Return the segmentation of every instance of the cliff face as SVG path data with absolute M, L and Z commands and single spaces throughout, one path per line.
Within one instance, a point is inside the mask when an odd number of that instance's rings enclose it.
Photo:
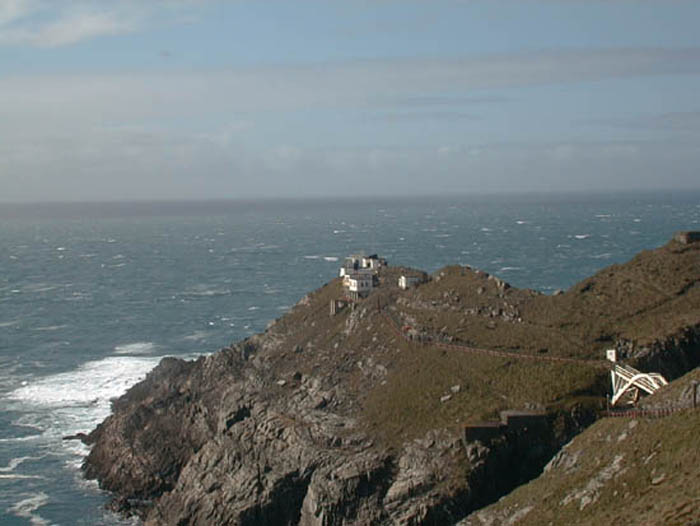
M 592 422 L 594 411 L 604 400 L 608 372 L 596 362 L 605 348 L 616 344 L 633 363 L 660 364 L 674 376 L 696 365 L 700 359 L 700 275 L 698 246 L 675 243 L 641 255 L 625 265 L 611 267 L 559 296 L 549 297 L 508 287 L 504 282 L 464 267 L 449 267 L 415 290 L 401 291 L 394 285 L 401 269 L 383 269 L 379 286 L 370 297 L 329 317 L 329 303 L 343 294 L 338 279 L 306 297 L 264 333 L 192 363 L 168 358 L 114 404 L 112 415 L 88 436 L 93 448 L 84 465 L 86 474 L 115 494 L 115 509 L 140 515 L 148 525 L 315 525 L 406 524 L 452 524 L 536 475 L 558 448 Z M 513 408 L 547 409 L 545 428 L 504 434 L 488 443 L 464 443 L 461 425 L 466 420 L 493 418 L 499 410 Z

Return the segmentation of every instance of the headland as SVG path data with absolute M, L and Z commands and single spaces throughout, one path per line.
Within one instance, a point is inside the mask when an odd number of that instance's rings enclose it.
M 561 447 L 591 430 L 624 420 L 607 418 L 611 375 L 604 351 L 615 348 L 620 361 L 645 371 L 656 371 L 673 381 L 700 364 L 700 244 L 691 237 L 677 236 L 663 247 L 643 252 L 625 264 L 614 265 L 554 296 L 512 287 L 499 278 L 469 267 L 449 266 L 429 275 L 413 269 L 381 264 L 367 274 L 371 286 L 343 275 L 301 299 L 288 314 L 270 323 L 266 331 L 194 362 L 167 359 L 113 404 L 113 413 L 84 440 L 93 447 L 84 464 L 85 474 L 114 494 L 113 508 L 142 517 L 146 525 L 381 525 L 504 524 L 519 513 L 526 522 L 523 500 L 479 518 L 473 513 L 545 472 L 544 477 L 569 462 Z M 611 438 L 609 448 L 613 474 L 608 477 L 592 466 L 584 475 L 599 481 L 598 496 L 616 474 L 637 469 L 613 454 L 617 443 Z M 684 403 L 687 389 L 674 382 L 642 403 L 669 396 L 668 407 Z M 575 484 L 563 481 L 559 513 L 581 507 L 582 497 L 566 497 Z M 532 513 L 533 520 L 547 516 L 551 507 Z M 693 416 L 673 425 L 692 425 L 698 414 Z M 608 431 L 616 441 L 623 430 Z M 601 447 L 590 440 L 589 453 Z

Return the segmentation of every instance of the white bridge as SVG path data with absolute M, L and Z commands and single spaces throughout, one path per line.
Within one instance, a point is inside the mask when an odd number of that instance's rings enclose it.
M 640 389 L 649 394 L 652 394 L 663 386 L 668 384 L 667 380 L 659 373 L 643 373 L 627 365 L 616 364 L 616 351 L 614 350 L 607 350 L 607 359 L 615 364 L 611 372 L 613 395 L 611 401 L 611 405 L 615 405 L 625 396 L 629 398 L 628 403 L 636 403 L 639 397 Z

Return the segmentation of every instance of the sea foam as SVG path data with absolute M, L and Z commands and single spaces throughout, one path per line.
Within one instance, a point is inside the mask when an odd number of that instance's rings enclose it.
M 28 460 L 39 460 L 45 457 L 46 455 L 39 456 L 41 457 L 25 456 L 11 459 L 8 464 L 8 465 L 4 467 L 0 467 L 0 473 L 9 473 L 14 471 L 17 467 L 23 463 Z
M 33 526 L 48 526 L 49 522 L 34 512 L 46 505 L 49 501 L 49 496 L 42 492 L 34 494 L 26 494 L 24 499 L 11 506 L 8 511 L 18 517 L 28 519 L 30 524 Z
M 151 342 L 138 342 L 134 343 L 119 345 L 115 347 L 115 353 L 119 355 L 143 355 L 152 353 L 156 349 L 156 345 Z
M 120 396 L 135 383 L 144 378 L 148 371 L 158 364 L 160 357 L 113 356 L 100 360 L 87 362 L 75 370 L 36 379 L 8 393 L 5 398 L 24 413 L 17 423 L 34 427 L 42 431 L 42 436 L 49 440 L 76 433 L 89 431 L 110 414 L 110 399 Z

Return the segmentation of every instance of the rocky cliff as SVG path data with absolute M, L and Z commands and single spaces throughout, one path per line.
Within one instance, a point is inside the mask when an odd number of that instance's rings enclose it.
M 149 525 L 280 525 L 453 524 L 538 474 L 560 447 L 594 421 L 597 410 L 603 406 L 609 377 L 600 360 L 606 347 L 616 346 L 630 363 L 652 366 L 674 378 L 700 362 L 700 245 L 675 242 L 639 255 L 627 264 L 610 267 L 559 295 L 549 296 L 513 288 L 499 279 L 466 267 L 446 267 L 417 288 L 403 292 L 394 284 L 404 269 L 383 268 L 373 294 L 329 316 L 329 303 L 344 294 L 338 279 L 303 298 L 291 311 L 259 335 L 191 363 L 168 358 L 114 404 L 113 413 L 86 440 L 93 446 L 84 466 L 86 475 L 114 494 L 114 508 L 139 515 Z M 488 443 L 464 441 L 464 422 L 493 419 L 503 409 L 533 409 L 547 414 L 544 425 L 501 434 Z

